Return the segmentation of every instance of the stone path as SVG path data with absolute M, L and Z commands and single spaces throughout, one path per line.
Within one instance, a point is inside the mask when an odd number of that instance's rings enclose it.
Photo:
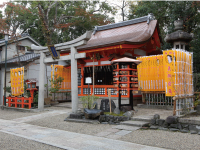
M 159 148 L 148 146 L 133 143 L 116 140 L 88 135 L 71 132 L 60 130 L 43 127 L 28 124 L 14 121 L 12 120 L 4 120 L 0 119 L 0 132 L 2 132 L 22 137 L 28 139 L 32 140 L 46 144 L 61 148 L 71 150 L 79 149 L 84 150 L 95 150 L 99 149 L 106 150 L 123 150 L 121 149 L 130 150 L 141 150 L 139 149 L 146 150 L 164 150 L 163 148 Z M 119 136 L 125 134 L 122 132 L 132 132 L 130 131 L 126 131 L 122 130 L 120 134 L 118 131 Z
M 80 150 L 116 150 L 124 150 L 122 149 L 129 150 L 152 150 L 163 150 L 165 149 L 161 148 L 154 147 L 138 144 L 116 140 L 117 139 L 132 132 L 134 129 L 129 126 L 127 129 L 122 125 L 115 126 L 115 128 L 113 128 L 105 130 L 105 132 L 101 132 L 94 136 L 72 132 L 61 130 L 44 127 L 33 125 L 24 122 L 40 119 L 51 116 L 55 116 L 57 115 L 66 113 L 66 114 L 70 112 L 69 110 L 52 110 L 54 111 L 50 111 L 26 117 L 19 118 L 11 120 L 6 120 L 0 119 L 0 132 L 2 132 L 13 135 L 21 137 L 42 143 L 60 148 L 71 150 L 79 149 Z

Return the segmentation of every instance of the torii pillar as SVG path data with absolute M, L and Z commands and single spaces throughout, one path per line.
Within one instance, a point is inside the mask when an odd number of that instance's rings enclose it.
M 70 55 L 62 56 L 60 56 L 60 59 L 53 60 L 51 57 L 46 58 L 45 55 L 46 52 L 49 52 L 48 48 L 46 47 L 37 46 L 33 44 L 31 45 L 31 49 L 34 50 L 35 53 L 40 53 L 40 67 L 39 86 L 39 92 L 38 109 L 42 111 L 44 110 L 44 87 L 45 67 L 45 63 L 56 62 L 60 61 L 71 60 L 71 83 L 72 109 L 72 113 L 76 113 L 78 109 L 78 87 L 77 68 L 77 59 L 86 57 L 86 53 L 78 53 L 76 47 L 84 45 L 87 43 L 88 39 L 90 39 L 92 33 L 91 31 L 87 31 L 85 34 L 74 40 L 67 42 L 53 45 L 56 49 L 56 51 L 65 50 L 67 51 L 68 50 L 71 52 Z
M 75 55 L 77 52 L 76 48 L 72 47 L 71 48 L 71 89 L 72 105 L 72 112 L 75 113 L 77 112 L 78 108 L 78 83 L 77 79 L 78 81 L 77 76 L 77 59 L 75 59 Z

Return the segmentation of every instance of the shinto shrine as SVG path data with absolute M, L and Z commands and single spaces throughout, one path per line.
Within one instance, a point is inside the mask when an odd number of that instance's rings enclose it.
M 93 94 L 100 97 L 108 97 L 107 89 L 111 89 L 111 93 L 112 97 L 118 97 L 118 93 L 114 91 L 118 88 L 113 86 L 113 67 L 111 64 L 112 60 L 124 57 L 135 58 L 140 56 L 144 56 L 154 54 L 159 54 L 160 42 L 158 31 L 158 25 L 157 20 L 153 20 L 153 15 L 143 17 L 118 23 L 96 27 L 86 45 L 81 46 L 76 48 L 78 53 L 86 53 L 86 58 L 82 58 L 78 60 L 78 96 L 84 96 L 88 94 L 87 85 L 85 82 L 85 77 L 93 77 L 93 64 L 94 66 L 94 88 L 92 84 L 89 87 L 90 89 L 89 94 L 95 93 Z M 67 56 L 70 52 L 64 51 L 59 53 L 62 56 Z M 134 93 L 133 97 L 137 97 L 141 100 L 141 93 Z M 130 93 L 125 93 L 121 96 L 124 98 L 128 98 Z
M 135 105 L 142 102 L 148 105 L 174 105 L 174 115 L 180 115 L 184 107 L 190 111 L 193 111 L 193 97 L 192 62 L 192 53 L 187 52 L 185 49 L 185 45 L 192 40 L 192 36 L 182 30 L 182 26 L 181 21 L 175 22 L 175 28 L 176 32 L 167 35 L 165 40 L 168 42 L 174 43 L 174 49 L 161 51 L 161 41 L 159 35 L 159 29 L 157 20 L 155 20 L 153 14 L 148 14 L 150 15 L 118 23 L 101 26 L 96 26 L 93 32 L 88 31 L 83 35 L 78 38 L 68 42 L 52 45 L 48 47 L 44 47 L 33 45 L 30 47 L 36 53 L 40 53 L 40 66 L 39 93 L 38 108 L 43 111 L 44 107 L 44 81 L 45 63 L 53 64 L 51 63 L 57 64 L 52 66 L 51 78 L 56 75 L 63 77 L 64 80 L 61 86 L 62 91 L 71 90 L 72 100 L 72 112 L 76 113 L 78 109 L 78 96 L 82 96 L 93 95 L 101 97 L 108 97 L 108 91 L 111 91 L 111 97 L 118 99 L 119 107 L 122 106 L 121 99 L 129 99 L 129 105 L 133 110 L 133 105 Z M 92 84 L 88 85 L 85 79 L 89 77 L 92 77 Z M 49 51 L 52 56 L 49 56 Z
M 49 53 L 48 47 L 31 46 L 32 50 L 36 53 L 40 53 L 40 70 L 39 91 L 39 108 L 43 109 L 43 100 L 44 81 L 43 83 L 44 74 L 43 76 L 45 63 L 49 63 L 58 62 L 58 64 L 64 64 L 65 67 L 71 66 L 71 82 L 72 104 L 72 111 L 76 112 L 78 108 L 78 96 L 84 96 L 88 94 L 87 86 L 85 83 L 85 77 L 93 77 L 94 86 L 92 85 L 88 86 L 90 87 L 89 94 L 93 94 L 102 97 L 108 97 L 107 89 L 111 89 L 111 97 L 118 97 L 120 93 L 116 93 L 117 87 L 113 87 L 113 65 L 110 64 L 112 60 L 124 57 L 135 58 L 139 56 L 144 56 L 153 54 L 157 54 L 161 53 L 160 49 L 160 42 L 158 24 L 157 20 L 154 20 L 154 15 L 148 14 L 150 15 L 131 20 L 113 24 L 95 27 L 93 33 L 89 32 L 74 40 L 65 43 L 55 44 L 54 46 L 56 51 L 60 53 L 60 59 L 52 59 L 51 57 L 47 57 L 45 53 Z M 137 98 L 141 100 L 141 93 L 139 92 L 133 94 L 133 97 Z M 131 95 L 129 92 L 125 92 L 122 96 L 122 98 L 127 98 Z M 66 60 L 71 60 L 69 65 Z M 94 69 L 94 76 L 93 73 L 93 67 Z

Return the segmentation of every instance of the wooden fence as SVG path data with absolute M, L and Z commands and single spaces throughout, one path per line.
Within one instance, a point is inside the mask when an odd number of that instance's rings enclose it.
M 143 103 L 147 105 L 151 105 L 166 106 L 173 106 L 173 115 L 179 116 L 194 111 L 194 102 L 195 96 L 185 96 L 179 97 L 181 96 L 173 97 L 166 97 L 164 92 L 142 92 L 142 95 Z M 200 93 L 194 93 L 196 94 L 200 94 Z
M 6 104 L 8 105 L 5 105 L 9 107 L 22 108 L 26 108 L 30 109 L 31 107 L 32 102 L 33 104 L 33 98 L 31 97 L 28 98 L 24 97 L 6 97 Z

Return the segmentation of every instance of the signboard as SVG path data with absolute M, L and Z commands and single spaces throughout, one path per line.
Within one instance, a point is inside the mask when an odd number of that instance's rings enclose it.
M 53 59 L 59 59 L 60 58 L 59 54 L 56 50 L 54 46 L 55 45 L 49 45 L 48 48 L 51 55 Z
M 165 88 L 166 96 L 173 96 L 177 95 L 181 96 L 188 95 L 192 95 L 193 93 L 192 71 L 192 57 L 191 53 L 178 50 L 170 50 L 166 51 L 163 51 L 163 57 L 165 73 Z
M 92 77 L 86 77 L 85 80 L 86 85 L 87 84 L 91 84 L 92 82 Z
M 177 66 L 177 63 L 176 58 L 177 60 L 176 54 L 174 50 L 166 50 L 168 51 L 163 51 L 163 57 L 165 77 L 165 90 L 166 96 L 175 96 L 176 94 L 176 88 L 175 86 L 177 85 L 175 81 L 175 77 L 176 73 L 175 66 Z

